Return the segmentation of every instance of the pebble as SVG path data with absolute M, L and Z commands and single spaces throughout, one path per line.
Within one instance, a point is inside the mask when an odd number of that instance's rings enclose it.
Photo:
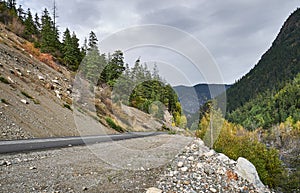
M 205 193 L 210 192 L 214 193 L 219 192 L 245 192 L 258 193 L 262 192 L 267 193 L 271 192 L 268 188 L 263 189 L 256 187 L 245 179 L 240 177 L 231 177 L 225 174 L 231 172 L 233 176 L 237 175 L 234 169 L 236 162 L 228 158 L 226 155 L 217 153 L 213 150 L 211 150 L 203 144 L 202 140 L 196 138 L 189 146 L 171 162 L 171 167 L 168 167 L 167 171 L 161 175 L 157 185 L 158 190 L 165 193 L 170 192 L 189 192 L 193 193 L 196 192 Z M 201 152 L 198 154 L 194 152 L 196 152 Z

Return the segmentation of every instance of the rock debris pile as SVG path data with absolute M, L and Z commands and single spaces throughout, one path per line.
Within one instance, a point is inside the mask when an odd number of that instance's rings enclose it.
M 225 155 L 214 151 L 205 146 L 202 140 L 196 139 L 188 146 L 184 150 L 181 154 L 177 155 L 175 159 L 161 176 L 158 182 L 157 188 L 152 188 L 148 189 L 148 193 L 154 193 L 164 192 L 168 193 L 179 192 L 199 193 L 214 192 L 232 192 L 251 193 L 272 192 L 262 184 L 259 179 L 256 171 L 247 171 L 247 167 L 242 165 L 246 159 L 242 158 L 237 161 L 231 160 Z M 238 168 L 242 167 L 246 171 L 240 172 Z M 244 173 L 243 178 L 238 174 Z M 253 179 L 251 182 L 245 179 Z M 241 159 L 243 162 L 239 163 Z

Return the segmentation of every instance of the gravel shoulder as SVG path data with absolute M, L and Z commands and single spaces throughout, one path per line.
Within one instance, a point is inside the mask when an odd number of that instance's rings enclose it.
M 156 136 L 119 141 L 108 142 L 86 146 L 71 147 L 67 148 L 53 150 L 25 153 L 5 155 L 0 155 L 0 188 L 1 192 L 145 192 L 147 188 L 154 186 L 162 171 L 168 167 L 170 161 L 191 142 L 194 138 L 175 135 L 161 135 Z

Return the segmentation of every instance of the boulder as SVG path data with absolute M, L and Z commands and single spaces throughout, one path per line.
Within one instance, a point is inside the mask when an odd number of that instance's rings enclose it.
M 147 193 L 162 193 L 162 190 L 159 189 L 154 187 L 149 188 L 146 192 Z
M 256 187 L 260 188 L 264 188 L 264 184 L 261 182 L 256 169 L 254 165 L 249 161 L 246 159 L 242 157 L 239 157 L 237 161 L 237 163 L 235 167 L 235 172 L 240 176 L 245 179 L 246 179 L 251 183 L 253 183 Z

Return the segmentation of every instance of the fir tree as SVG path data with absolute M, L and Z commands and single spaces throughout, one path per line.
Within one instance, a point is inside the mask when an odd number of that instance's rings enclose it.
M 58 32 L 56 28 L 54 27 L 53 26 L 53 22 L 51 18 L 47 9 L 45 9 L 42 16 L 41 33 L 41 51 L 45 53 L 50 53 L 56 55 L 57 55 L 60 49 L 60 43 L 58 39 Z
M 25 38 L 29 40 L 29 41 L 33 41 L 33 36 L 37 34 L 38 31 L 34 23 L 33 18 L 31 13 L 30 8 L 28 8 L 27 15 L 27 16 L 24 22 L 25 28 L 24 34 Z
M 115 82 L 120 76 L 125 69 L 124 64 L 124 59 L 123 54 L 120 50 L 116 50 L 112 56 L 112 58 L 105 67 L 102 73 L 101 74 L 101 81 L 105 82 L 106 84 L 107 82 L 112 88 L 115 83 Z
M 79 64 L 81 60 L 81 55 L 79 47 L 79 39 L 77 38 L 75 33 L 73 32 L 72 36 L 71 37 L 70 32 L 68 27 L 64 33 L 63 40 L 63 60 L 69 69 L 74 70 L 74 71 L 78 69 Z

